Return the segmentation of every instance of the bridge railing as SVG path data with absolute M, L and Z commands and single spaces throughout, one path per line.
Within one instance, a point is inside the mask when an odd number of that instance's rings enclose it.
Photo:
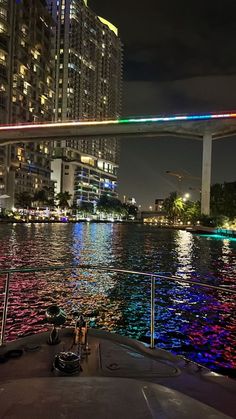
M 147 277 L 150 281 L 150 348 L 155 348 L 155 296 L 156 280 L 165 281 L 176 282 L 180 285 L 184 286 L 189 285 L 194 285 L 203 288 L 215 290 L 236 295 L 236 290 L 226 286 L 217 286 L 172 275 L 166 275 L 155 273 L 142 272 L 124 269 L 119 269 L 102 266 L 84 265 L 55 265 L 57 266 L 35 267 L 30 267 L 7 269 L 0 269 L 0 275 L 6 275 L 3 305 L 3 311 L 0 338 L 0 346 L 4 346 L 7 319 L 8 307 L 10 292 L 10 284 L 12 275 L 18 273 L 33 273 L 62 271 L 63 272 L 70 270 L 89 270 L 99 272 L 104 272 L 126 274 L 135 275 L 139 277 Z

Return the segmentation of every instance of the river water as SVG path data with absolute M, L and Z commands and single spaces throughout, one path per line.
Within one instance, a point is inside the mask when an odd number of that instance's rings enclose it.
M 211 284 L 235 287 L 236 271 L 236 240 L 194 235 L 185 231 L 160 229 L 154 226 L 137 224 L 87 223 L 68 224 L 0 224 L 0 268 L 33 266 L 37 267 L 60 264 L 89 264 L 147 272 L 178 275 Z M 56 303 L 64 307 L 68 314 L 68 323 L 73 310 L 83 311 L 90 320 L 91 327 L 99 327 L 148 342 L 149 337 L 150 307 L 150 282 L 148 278 L 122 274 L 83 270 L 83 272 L 73 269 L 65 272 L 18 274 L 12 275 L 11 281 L 7 328 L 7 339 L 11 340 L 41 330 L 47 330 L 44 318 L 45 308 L 52 304 Z M 155 342 L 157 346 L 188 357 L 217 371 L 233 372 L 236 365 L 235 344 L 236 318 L 234 296 L 223 292 L 171 282 L 157 281 L 156 298 Z M 0 279 L 1 307 L 2 307 L 5 276 L 1 275 Z

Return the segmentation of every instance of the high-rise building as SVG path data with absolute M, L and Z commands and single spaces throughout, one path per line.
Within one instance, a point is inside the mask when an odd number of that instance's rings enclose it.
M 18 123 L 41 121 L 49 121 L 53 119 L 54 87 L 54 58 L 52 51 L 53 38 L 54 34 L 52 29 L 53 21 L 45 0 L 34 0 L 32 8 L 32 0 L 0 0 L 0 123 Z M 0 195 L 7 194 L 10 198 L 6 200 L 8 207 L 13 207 L 16 195 L 26 190 L 31 196 L 36 191 L 50 186 L 50 177 L 51 147 L 46 141 L 40 143 L 18 144 L 0 148 Z
M 9 26 L 10 22 L 9 13 L 9 1 L 1 1 L 0 4 L 0 124 L 8 122 L 8 107 L 9 103 L 8 99 L 9 95 L 9 78 L 8 59 L 9 49 L 8 42 Z M 6 194 L 6 151 L 6 147 L 0 147 L 0 196 Z
M 55 38 L 55 56 L 56 60 L 55 69 L 55 117 L 57 121 L 74 120 L 102 120 L 118 118 L 120 109 L 121 95 L 122 55 L 122 47 L 117 28 L 106 20 L 98 16 L 89 8 L 86 0 L 48 0 L 48 7 L 56 23 Z M 117 196 L 118 143 L 116 138 L 87 139 L 80 140 L 74 139 L 55 142 L 54 147 L 54 159 L 52 163 L 53 177 L 57 182 L 57 192 L 70 191 L 74 202 L 79 205 L 81 201 L 96 202 L 101 194 L 106 193 L 112 196 Z

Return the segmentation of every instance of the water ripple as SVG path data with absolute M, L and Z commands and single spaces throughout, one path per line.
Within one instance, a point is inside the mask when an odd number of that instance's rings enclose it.
M 164 230 L 152 226 L 115 224 L 78 223 L 77 224 L 0 225 L 0 268 L 12 268 L 26 266 L 39 266 L 76 263 L 98 265 L 148 272 L 158 272 L 175 274 L 211 284 L 235 287 L 236 269 L 236 241 L 218 240 L 212 238 L 196 236 L 184 231 Z M 68 325 L 71 321 L 71 313 L 75 308 L 84 312 L 90 320 L 91 326 L 102 328 L 145 341 L 149 340 L 150 306 L 150 287 L 148 278 L 112 273 L 71 270 L 73 271 L 26 274 L 14 274 L 11 279 L 10 296 L 7 327 L 7 340 L 48 329 L 44 319 L 44 311 L 52 302 L 61 305 L 69 313 Z M 188 285 L 182 286 L 178 283 L 158 281 L 156 289 L 156 330 L 155 341 L 158 346 L 189 357 L 216 370 L 235 368 L 236 360 L 234 348 L 236 324 L 235 303 L 230 294 Z M 2 308 L 5 278 L 0 276 L 0 300 Z

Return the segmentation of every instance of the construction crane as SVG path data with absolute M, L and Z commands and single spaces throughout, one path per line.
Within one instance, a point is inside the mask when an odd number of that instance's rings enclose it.
M 181 193 L 182 180 L 184 179 L 189 179 L 194 180 L 201 181 L 201 178 L 199 177 L 193 176 L 187 172 L 181 171 L 183 172 L 179 172 L 169 171 L 169 170 L 165 172 L 167 174 L 173 176 L 177 178 L 179 183 L 179 191 L 180 195 Z M 188 189 L 194 190 L 194 188 L 190 188 Z
M 166 171 L 166 174 L 170 174 L 169 175 L 177 177 L 179 181 L 182 181 L 182 179 L 186 178 L 194 180 L 201 180 L 201 178 L 199 177 L 193 176 L 187 173 L 183 173 L 182 171 L 182 173 L 178 172 Z

